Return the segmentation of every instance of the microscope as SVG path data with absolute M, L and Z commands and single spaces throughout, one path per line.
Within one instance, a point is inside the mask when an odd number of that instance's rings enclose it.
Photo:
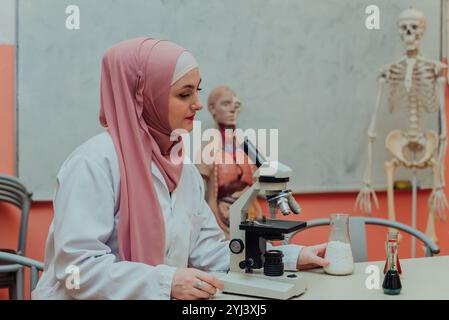
M 258 179 L 239 199 L 234 202 L 230 208 L 230 269 L 227 274 L 221 276 L 220 280 L 225 284 L 223 292 L 227 293 L 276 299 L 287 299 L 303 294 L 306 288 L 303 276 L 297 272 L 284 272 L 284 265 L 282 261 L 283 253 L 279 250 L 267 250 L 267 241 L 284 240 L 284 234 L 288 234 L 306 227 L 306 222 L 281 220 L 275 219 L 275 214 L 279 209 L 284 216 L 292 213 L 299 214 L 301 210 L 287 186 L 291 172 L 290 168 L 278 162 L 266 161 L 247 138 L 243 143 L 243 149 L 258 168 L 254 175 Z M 248 209 L 253 200 L 260 192 L 264 194 L 269 205 L 272 219 L 263 218 L 252 221 L 248 220 Z

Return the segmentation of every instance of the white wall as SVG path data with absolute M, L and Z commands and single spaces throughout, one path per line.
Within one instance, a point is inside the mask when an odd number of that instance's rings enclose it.
M 15 10 L 16 4 L 16 0 L 0 0 L 0 44 L 15 44 L 16 42 L 15 29 L 16 31 L 16 14 Z
M 356 191 L 361 187 L 367 155 L 367 131 L 375 100 L 377 71 L 380 66 L 397 60 L 404 52 L 398 33 L 396 20 L 401 11 L 412 5 L 424 12 L 428 19 L 428 28 L 422 44 L 422 52 L 428 59 L 440 59 L 440 1 L 412 0 L 244 0 L 170 0 L 96 0 L 19 0 L 18 29 L 18 175 L 34 192 L 34 199 L 51 199 L 57 172 L 67 155 L 81 143 L 101 130 L 98 120 L 100 63 L 104 51 L 113 44 L 128 38 L 145 35 L 172 40 L 189 49 L 201 64 L 203 104 L 207 99 L 207 94 L 217 85 L 225 83 L 235 90 L 242 102 L 242 112 L 238 120 L 241 128 L 279 129 L 279 160 L 293 169 L 291 188 L 296 192 L 321 192 Z M 391 117 L 384 102 L 378 116 L 377 139 L 373 149 L 373 185 L 379 189 L 386 189 L 384 161 L 391 159 L 384 146 L 385 137 L 391 129 L 406 128 L 407 108 L 399 108 Z M 365 8 L 374 3 L 381 9 L 380 30 L 368 30 L 365 26 Z M 80 30 L 68 30 L 65 25 L 66 6 L 75 4 L 80 8 Z M 423 124 L 428 129 L 439 130 L 435 113 L 427 115 Z M 432 177 L 430 170 L 425 170 L 418 175 L 419 186 L 429 185 Z M 213 123 L 210 116 L 206 109 L 198 115 L 205 129 Z M 402 180 L 410 179 L 410 171 L 400 169 L 395 177 Z

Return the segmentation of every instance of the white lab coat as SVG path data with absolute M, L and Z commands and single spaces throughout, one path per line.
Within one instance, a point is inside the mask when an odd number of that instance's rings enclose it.
M 31 293 L 33 299 L 170 299 L 172 278 L 177 268 L 193 267 L 208 271 L 228 271 L 230 253 L 225 238 L 204 198 L 203 180 L 193 164 L 184 165 L 179 184 L 170 197 L 167 186 L 157 166 L 153 163 L 151 169 L 156 190 L 164 218 L 166 230 L 166 247 L 164 264 L 153 266 L 135 262 L 121 261 L 118 253 L 117 226 L 120 212 L 119 207 L 120 174 L 118 161 L 112 139 L 107 132 L 103 132 L 82 144 L 69 156 L 62 166 L 57 176 L 57 186 L 54 197 L 54 218 L 49 230 L 46 246 L 44 271 L 35 290 Z M 296 270 L 296 261 L 301 247 L 294 245 L 281 246 L 284 256 L 285 269 Z

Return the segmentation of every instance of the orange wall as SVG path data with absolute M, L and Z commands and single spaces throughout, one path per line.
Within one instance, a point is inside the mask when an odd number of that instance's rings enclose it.
M 15 171 L 14 94 L 14 46 L 0 44 L 0 173 L 14 175 Z M 353 213 L 353 206 L 356 194 L 352 193 L 333 193 L 331 194 L 319 194 L 299 195 L 295 196 L 303 209 L 299 218 L 306 221 L 311 219 L 328 217 L 328 213 L 339 212 Z M 27 255 L 34 259 L 43 260 L 46 236 L 53 214 L 51 202 L 34 202 L 31 209 L 28 233 Z M 17 244 L 18 211 L 10 206 L 0 203 L 0 248 L 10 247 L 15 248 Z M 385 228 L 368 226 L 368 251 L 370 260 L 384 260 L 384 241 L 386 233 Z M 397 210 L 396 214 L 399 221 L 411 225 L 411 196 L 409 192 L 397 192 L 395 197 Z M 306 231 L 298 235 L 295 241 L 307 245 L 327 241 L 328 228 L 319 228 Z M 418 200 L 418 229 L 425 230 L 426 225 L 428 191 L 419 191 Z M 449 231 L 448 224 L 437 221 L 437 233 L 440 240 L 441 254 L 449 255 Z M 386 194 L 384 192 L 378 194 L 381 207 L 373 213 L 374 217 L 387 218 Z M 400 247 L 400 257 L 405 258 L 410 256 L 410 241 L 409 237 L 404 237 Z M 0 299 L 8 297 L 5 290 L 0 290 Z M 446 170 L 446 181 L 449 181 L 449 170 Z M 422 252 L 418 247 L 417 252 L 418 256 L 422 256 Z M 449 194 L 449 188 L 446 188 L 446 194 Z M 289 216 L 289 219 L 295 219 L 295 216 Z M 444 162 L 447 168 L 448 159 Z

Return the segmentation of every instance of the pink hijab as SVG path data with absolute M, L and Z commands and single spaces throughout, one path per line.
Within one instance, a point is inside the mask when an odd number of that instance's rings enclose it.
M 168 96 L 174 71 L 179 57 L 185 49 L 168 41 L 145 38 L 137 38 L 118 43 L 106 51 L 102 61 L 100 122 L 108 131 L 112 137 L 118 158 L 120 169 L 120 214 L 118 228 L 118 240 L 120 255 L 123 260 L 139 262 L 154 265 L 163 264 L 165 253 L 165 225 L 159 201 L 153 183 L 151 163 L 156 163 L 171 193 L 177 187 L 182 171 L 182 162 L 176 165 L 170 161 L 169 154 L 172 147 L 181 141 L 174 142 L 169 140 L 171 131 L 168 120 Z

